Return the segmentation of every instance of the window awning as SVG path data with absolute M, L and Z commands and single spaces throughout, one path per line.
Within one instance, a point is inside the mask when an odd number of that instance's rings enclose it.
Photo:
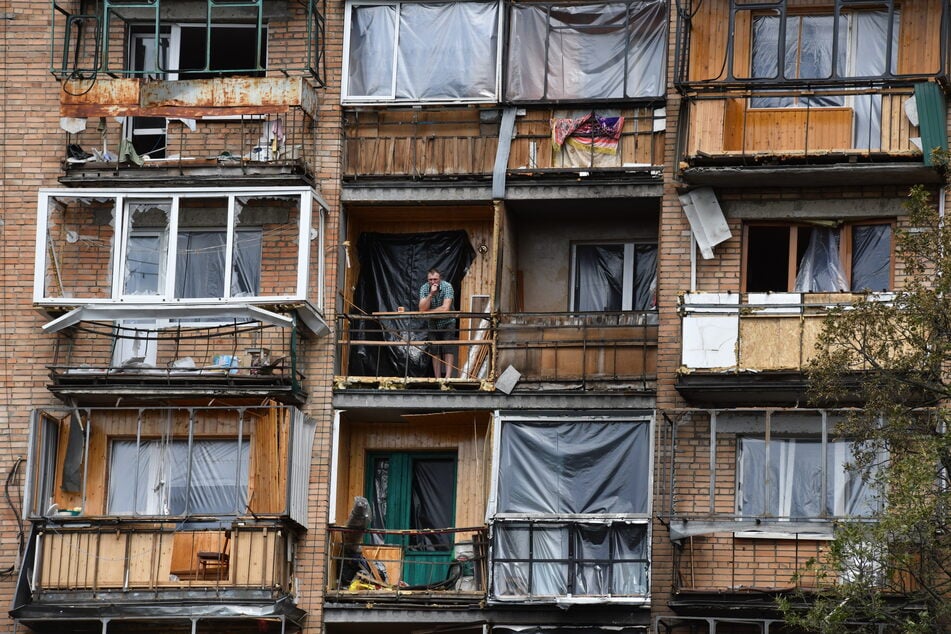
M 328 325 L 314 307 L 307 303 L 296 304 L 289 312 L 292 314 L 283 314 L 248 304 L 172 304 L 117 304 L 87 305 L 76 308 L 42 326 L 44 332 L 55 333 L 83 321 L 116 321 L 140 319 L 196 319 L 200 318 L 233 319 L 262 322 L 286 328 L 293 328 L 298 321 L 315 336 L 322 336 L 331 332 Z

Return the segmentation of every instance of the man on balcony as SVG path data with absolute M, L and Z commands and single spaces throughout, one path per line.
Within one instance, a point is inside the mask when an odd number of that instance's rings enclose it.
M 429 339 L 434 342 L 430 350 L 434 370 L 435 378 L 451 378 L 453 364 L 456 352 L 456 345 L 441 343 L 456 340 L 455 319 L 451 318 L 441 319 L 432 318 L 430 326 Z M 442 279 L 441 272 L 435 268 L 431 268 L 427 273 L 427 282 L 422 285 L 419 292 L 419 312 L 451 312 L 454 299 L 454 290 L 450 283 Z

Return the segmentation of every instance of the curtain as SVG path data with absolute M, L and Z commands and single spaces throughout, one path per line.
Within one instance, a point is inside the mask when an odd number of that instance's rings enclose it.
M 183 231 L 178 234 L 178 248 L 175 291 L 175 298 L 217 298 L 224 297 L 224 286 L 226 233 L 222 231 Z
M 575 311 L 618 311 L 622 309 L 624 261 L 624 244 L 615 245 L 576 245 L 576 254 Z
M 809 519 L 829 516 L 840 517 L 869 515 L 875 502 L 873 489 L 863 478 L 861 473 L 845 468 L 855 458 L 851 444 L 844 441 L 831 441 L 827 443 L 827 457 L 823 463 L 821 441 L 816 439 L 770 439 L 768 444 L 765 439 L 742 437 L 739 446 L 740 454 L 739 465 L 740 477 L 737 498 L 738 514 L 747 517 L 768 516 L 772 517 Z M 826 496 L 822 496 L 823 478 L 826 479 Z
M 795 292 L 843 292 L 849 289 L 839 255 L 839 228 L 813 227 L 810 232 L 808 245 L 799 262 L 797 275 L 794 288 Z
M 238 514 L 244 511 L 247 504 L 248 472 L 250 451 L 249 443 L 242 441 L 240 455 L 237 441 L 223 440 L 193 440 L 190 465 L 187 441 L 165 441 L 157 440 L 142 440 L 136 448 L 136 440 L 117 440 L 112 443 L 108 500 L 109 513 L 119 515 L 209 515 Z

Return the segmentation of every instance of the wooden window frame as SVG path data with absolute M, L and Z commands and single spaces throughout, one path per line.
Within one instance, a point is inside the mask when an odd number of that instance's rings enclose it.
M 749 266 L 749 254 L 750 240 L 749 231 L 751 227 L 787 227 L 789 232 L 787 256 L 787 284 L 785 290 L 774 290 L 768 292 L 794 292 L 799 263 L 797 261 L 799 229 L 817 226 L 808 222 L 770 222 L 747 222 L 743 223 L 741 266 L 741 292 L 748 292 L 747 285 Z M 895 289 L 895 245 L 894 238 L 896 223 L 895 219 L 866 219 L 845 221 L 838 224 L 839 234 L 839 260 L 850 288 L 853 274 L 852 267 L 853 250 L 852 229 L 857 226 L 882 225 L 890 225 L 892 236 L 889 253 L 889 290 Z

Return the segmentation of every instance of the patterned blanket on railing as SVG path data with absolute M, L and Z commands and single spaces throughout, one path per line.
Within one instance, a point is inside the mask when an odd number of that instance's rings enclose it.
M 616 154 L 624 123 L 624 117 L 602 117 L 592 113 L 578 118 L 552 118 L 551 123 L 553 148 L 557 150 L 562 148 L 566 143 L 574 147 L 605 154 Z

